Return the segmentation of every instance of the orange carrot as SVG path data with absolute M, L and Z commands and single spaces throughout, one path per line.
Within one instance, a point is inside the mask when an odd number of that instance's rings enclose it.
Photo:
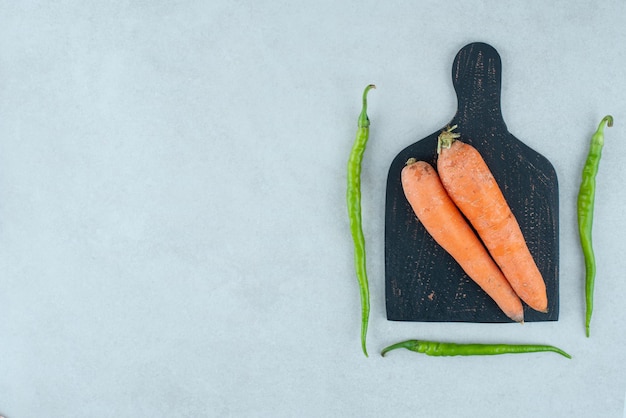
M 447 194 L 434 168 L 426 162 L 410 159 L 402 171 L 401 176 L 402 184 L 405 195 L 417 217 L 434 240 L 446 250 L 459 264 L 472 280 L 476 282 L 497 304 L 508 317 L 517 322 L 523 322 L 523 307 L 521 301 L 461 213 Z
M 459 134 L 451 131 L 456 127 L 452 127 L 443 132 L 439 137 L 437 169 L 445 189 L 456 205 L 472 225 L 509 282 L 519 297 L 532 308 L 541 312 L 547 312 L 547 297 L 545 283 L 529 250 L 519 225 L 486 163 L 475 148 L 458 140 Z

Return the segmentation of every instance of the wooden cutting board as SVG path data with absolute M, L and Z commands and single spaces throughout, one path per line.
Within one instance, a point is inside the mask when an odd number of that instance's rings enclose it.
M 462 48 L 455 57 L 452 68 L 452 80 L 458 99 L 457 113 L 448 125 L 458 125 L 457 131 L 463 135 L 460 139 L 474 146 L 482 155 L 492 172 L 519 223 L 530 250 L 546 283 L 549 313 L 540 313 L 525 306 L 525 322 L 558 320 L 559 310 L 558 276 L 559 264 L 558 218 L 558 184 L 555 170 L 549 161 L 508 132 L 502 115 L 500 103 L 502 64 L 498 52 L 490 45 L 483 43 L 472 43 Z M 401 171 L 410 157 L 429 162 L 436 168 L 436 144 L 441 129 L 405 148 L 395 157 L 389 169 L 386 194 L 385 247 L 386 308 L 388 320 L 403 321 L 442 322 L 446 321 L 491 323 L 512 322 L 483 291 L 467 276 L 456 262 L 429 235 L 415 216 L 404 195 L 400 179 Z

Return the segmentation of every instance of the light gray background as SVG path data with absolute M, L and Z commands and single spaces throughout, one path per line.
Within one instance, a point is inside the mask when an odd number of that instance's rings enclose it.
M 436 417 L 623 416 L 626 385 L 624 241 L 626 196 L 623 179 L 626 144 L 626 34 L 624 1 L 295 1 L 0 1 L 0 414 L 10 417 L 322 417 Z M 561 312 L 559 322 L 497 325 L 394 323 L 385 318 L 383 245 L 385 184 L 388 165 L 399 150 L 445 125 L 455 113 L 456 99 L 451 83 L 451 63 L 459 48 L 473 41 L 489 42 L 503 58 L 502 110 L 510 132 L 553 161 L 560 183 Z M 359 303 L 345 203 L 345 166 L 354 136 L 362 89 L 370 82 L 379 87 L 370 93 L 371 138 L 363 164 L 363 207 L 371 286 L 370 359 L 361 355 L 359 341 Z M 614 114 L 600 168 L 594 236 L 599 263 L 592 339 L 584 338 L 583 263 L 577 237 L 575 201 L 589 138 L 606 113 Z M 401 350 L 379 357 L 382 347 L 407 338 L 470 342 L 549 343 L 571 352 L 572 361 L 553 354 L 464 358 L 432 358 Z

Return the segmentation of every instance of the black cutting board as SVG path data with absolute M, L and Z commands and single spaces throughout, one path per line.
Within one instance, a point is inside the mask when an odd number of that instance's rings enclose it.
M 452 79 L 458 100 L 457 112 L 448 125 L 458 125 L 457 131 L 462 135 L 460 139 L 474 146 L 485 159 L 520 225 L 529 248 L 546 283 L 548 300 L 548 313 L 540 313 L 524 305 L 525 322 L 558 320 L 559 306 L 558 281 L 559 259 L 558 224 L 558 184 L 555 170 L 549 161 L 508 132 L 502 114 L 500 101 L 502 65 L 498 52 L 490 45 L 483 43 L 472 43 L 462 48 L 455 57 L 452 68 Z M 436 144 L 442 128 L 405 148 L 395 157 L 388 171 L 385 222 L 385 266 L 387 319 L 397 321 L 443 322 L 449 321 L 490 323 L 512 322 L 497 306 L 463 271 L 453 258 L 434 241 L 417 219 L 403 193 L 400 177 L 402 169 L 409 158 L 428 161 L 436 168 Z

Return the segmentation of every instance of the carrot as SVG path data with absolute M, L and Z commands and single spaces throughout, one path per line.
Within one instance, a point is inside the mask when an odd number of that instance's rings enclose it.
M 520 300 L 487 251 L 461 213 L 447 194 L 434 168 L 426 162 L 410 159 L 402 170 L 401 177 L 402 184 L 405 195 L 417 217 L 434 240 L 446 250 L 459 264 L 469 277 L 477 283 L 496 303 L 508 317 L 517 322 L 523 322 L 523 307 Z
M 472 146 L 457 140 L 460 134 L 451 132 L 455 127 L 444 130 L 439 137 L 437 169 L 445 189 L 456 205 L 472 225 L 509 282 L 519 297 L 532 308 L 541 312 L 547 312 L 547 300 L 546 287 L 541 274 L 529 250 L 519 225 L 487 165 L 477 150 Z

